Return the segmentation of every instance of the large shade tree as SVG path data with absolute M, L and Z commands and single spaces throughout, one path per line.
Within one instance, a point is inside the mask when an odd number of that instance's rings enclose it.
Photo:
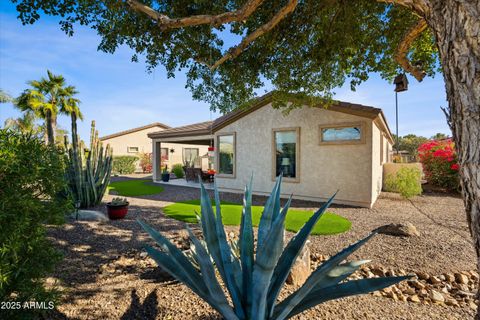
M 16 4 L 20 20 L 26 24 L 34 23 L 43 13 L 61 16 L 61 27 L 69 34 L 73 34 L 73 26 L 77 23 L 92 26 L 102 38 L 98 49 L 112 53 L 121 45 L 128 45 L 139 55 L 145 56 L 150 69 L 163 64 L 170 77 L 183 68 L 187 75 L 187 86 L 192 92 L 194 98 L 209 101 L 213 108 L 226 111 L 252 98 L 255 90 L 262 87 L 266 81 L 282 92 L 319 95 L 327 95 L 336 87 L 348 80 L 353 88 L 367 79 L 370 72 L 378 72 L 388 80 L 402 69 L 420 81 L 440 70 L 444 77 L 448 102 L 445 112 L 455 140 L 461 169 L 462 188 L 468 221 L 478 255 L 480 256 L 480 77 L 480 0 L 302 0 L 222 0 L 218 1 L 204 0 L 122 0 L 77 0 L 10 0 Z M 238 45 L 225 49 L 223 38 L 228 32 L 239 36 Z
M 38 117 L 45 120 L 46 134 L 46 140 L 51 145 L 55 144 L 57 121 L 57 115 L 60 113 L 70 115 L 74 113 L 82 119 L 78 106 L 79 101 L 73 97 L 78 93 L 74 86 L 67 86 L 65 79 L 62 75 L 55 75 L 51 72 L 47 71 L 47 77 L 40 80 L 35 80 L 27 82 L 31 88 L 25 90 L 15 101 L 15 105 L 21 110 L 27 113 L 33 113 Z

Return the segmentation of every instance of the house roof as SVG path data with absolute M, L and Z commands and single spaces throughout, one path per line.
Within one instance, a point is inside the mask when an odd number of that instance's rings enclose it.
M 273 96 L 275 92 L 270 92 L 256 99 L 247 106 L 228 113 L 212 121 L 208 121 L 179 127 L 172 128 L 157 132 L 149 133 L 147 137 L 154 138 L 166 138 L 192 136 L 208 135 L 219 130 L 245 116 L 259 109 L 273 101 Z M 333 101 L 333 103 L 328 105 L 327 109 L 333 111 L 365 117 L 373 120 L 386 135 L 390 142 L 393 144 L 393 137 L 389 128 L 385 117 L 382 110 L 378 108 L 356 104 L 338 101 Z M 326 108 L 320 104 L 313 107 Z
M 191 136 L 195 136 L 208 135 L 212 133 L 211 129 L 212 121 L 206 121 L 204 122 L 196 123 L 188 125 L 177 127 L 171 128 L 161 131 L 149 133 L 148 136 L 150 138 L 163 138 L 176 137 Z
M 166 129 L 172 128 L 171 127 L 162 123 L 156 122 L 147 125 L 122 131 L 105 136 L 101 137 L 100 138 L 101 141 L 107 140 L 113 138 L 128 134 L 155 127 L 158 127 Z
M 368 118 L 373 120 L 377 120 L 377 123 L 381 130 L 385 133 L 392 144 L 393 144 L 393 137 L 387 123 L 385 116 L 380 108 L 378 108 L 345 102 L 339 101 L 334 101 L 325 109 Z M 213 122 L 212 129 L 215 132 L 245 116 L 259 109 L 273 101 L 273 96 L 275 92 L 270 92 L 254 100 L 253 103 L 246 107 L 235 110 L 218 118 Z M 322 108 L 326 108 L 320 104 L 314 107 Z

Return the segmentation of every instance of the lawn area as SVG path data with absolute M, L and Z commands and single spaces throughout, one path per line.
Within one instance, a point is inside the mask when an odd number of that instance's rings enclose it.
M 351 223 L 348 219 L 332 213 L 326 212 L 317 223 L 313 229 L 311 235 L 325 235 L 342 233 L 350 229 Z M 200 200 L 192 200 L 194 201 L 179 202 L 168 206 L 163 209 L 164 214 L 174 219 L 186 222 L 193 223 L 197 223 L 195 212 L 200 213 Z M 287 214 L 285 225 L 285 229 L 296 233 L 312 215 L 313 211 L 290 209 Z M 225 225 L 240 225 L 242 210 L 242 205 L 230 203 L 222 203 L 222 220 Z M 263 208 L 262 206 L 252 206 L 252 218 L 254 226 L 258 226 Z
M 133 180 L 130 180 L 111 182 L 107 188 L 107 191 L 110 195 L 110 191 L 116 191 L 118 195 L 125 196 L 139 196 L 156 194 L 162 192 L 164 189 L 160 186 L 150 184 L 152 180 L 142 180 L 137 179 Z

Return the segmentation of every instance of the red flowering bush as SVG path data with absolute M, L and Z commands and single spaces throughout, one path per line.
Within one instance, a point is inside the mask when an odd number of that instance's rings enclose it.
M 153 168 L 152 163 L 152 153 L 142 153 L 140 157 L 140 165 L 142 169 L 143 173 L 151 173 Z
M 421 145 L 418 149 L 418 154 L 426 178 L 429 183 L 452 190 L 459 190 L 459 166 L 457 162 L 457 156 L 454 147 L 454 142 L 450 139 L 446 140 L 436 141 L 429 141 Z

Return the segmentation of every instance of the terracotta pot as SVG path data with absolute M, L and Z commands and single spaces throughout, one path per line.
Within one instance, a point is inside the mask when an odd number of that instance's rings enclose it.
M 122 219 L 125 217 L 128 212 L 128 207 L 129 203 L 127 201 L 127 204 L 123 205 L 111 205 L 110 201 L 108 204 L 107 202 L 107 209 L 108 215 L 110 220 Z

